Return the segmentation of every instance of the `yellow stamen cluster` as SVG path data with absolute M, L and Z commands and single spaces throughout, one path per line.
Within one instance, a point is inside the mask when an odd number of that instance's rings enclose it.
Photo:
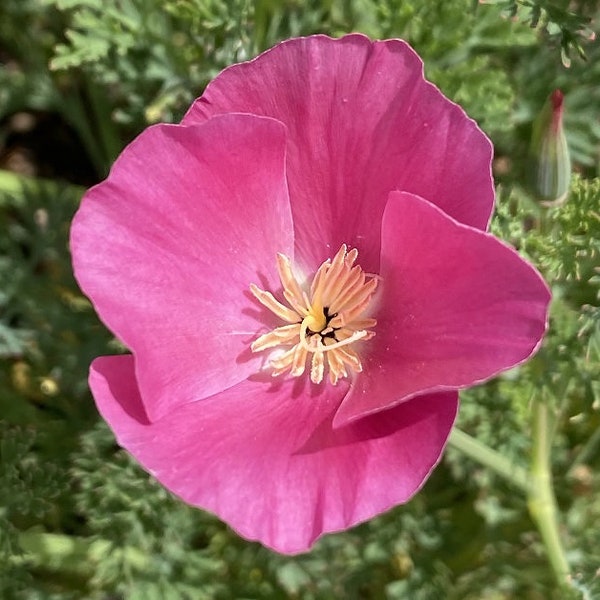
M 348 369 L 358 373 L 363 369 L 359 356 L 351 347 L 354 342 L 371 338 L 376 334 L 369 330 L 376 326 L 376 320 L 363 316 L 377 287 L 377 278 L 364 273 L 360 266 L 354 264 L 358 255 L 357 249 L 349 250 L 343 245 L 332 260 L 328 259 L 318 268 L 310 287 L 310 294 L 304 291 L 293 274 L 290 259 L 281 253 L 277 256 L 279 276 L 283 287 L 283 295 L 289 307 L 278 301 L 271 293 L 251 284 L 249 289 L 259 302 L 288 324 L 278 327 L 256 339 L 251 346 L 252 351 L 257 352 L 280 346 L 291 346 L 270 362 L 273 377 L 289 371 L 291 375 L 297 377 L 303 374 L 310 354 L 310 378 L 313 383 L 321 383 L 327 366 L 330 382 L 335 385 L 340 378 L 348 376 Z

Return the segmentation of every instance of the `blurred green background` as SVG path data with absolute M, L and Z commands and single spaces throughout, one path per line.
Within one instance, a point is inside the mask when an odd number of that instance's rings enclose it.
M 600 11 L 597 1 L 353 0 L 230 0 L 1 0 L 0 5 L 0 599 L 212 599 L 245 598 L 473 600 L 600 598 L 600 271 L 600 50 L 593 33 Z M 123 146 L 151 122 L 178 120 L 209 80 L 227 65 L 252 57 L 282 39 L 319 32 L 336 36 L 358 30 L 374 38 L 401 37 L 409 41 L 424 59 L 426 75 L 473 117 L 494 141 L 498 204 L 492 230 L 540 267 L 553 289 L 551 329 L 541 352 L 528 364 L 463 395 L 458 426 L 523 469 L 532 463 L 532 402 L 547 406 L 550 456 L 559 511 L 560 534 L 571 570 L 570 589 L 559 589 L 524 494 L 513 481 L 479 465 L 453 445 L 425 487 L 410 503 L 345 533 L 325 537 L 310 554 L 289 558 L 240 539 L 219 521 L 172 498 L 120 449 L 96 412 L 85 381 L 92 357 L 121 350 L 73 283 L 67 244 L 69 224 L 84 188 L 103 178 Z M 531 124 L 549 93 L 557 87 L 564 91 L 566 132 L 575 172 L 565 205 L 544 211 L 524 186 Z

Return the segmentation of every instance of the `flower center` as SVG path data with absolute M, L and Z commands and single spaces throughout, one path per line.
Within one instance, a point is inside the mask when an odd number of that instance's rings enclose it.
M 279 275 L 283 288 L 283 295 L 289 307 L 278 301 L 271 293 L 251 284 L 249 288 L 258 301 L 287 323 L 257 338 L 251 345 L 252 351 L 257 352 L 280 346 L 285 347 L 281 354 L 270 360 L 273 377 L 287 372 L 296 377 L 303 374 L 310 356 L 310 378 L 313 383 L 321 383 L 327 367 L 330 382 L 335 385 L 340 378 L 348 376 L 348 370 L 361 373 L 362 365 L 359 357 L 352 345 L 357 341 L 370 339 L 376 333 L 369 330 L 376 326 L 376 319 L 363 316 L 370 303 L 378 283 L 378 277 L 364 273 L 360 266 L 354 264 L 358 255 L 356 248 L 349 251 L 343 244 L 333 259 L 326 260 L 317 270 L 308 291 L 304 290 L 292 273 L 291 260 L 281 253 L 277 257 Z

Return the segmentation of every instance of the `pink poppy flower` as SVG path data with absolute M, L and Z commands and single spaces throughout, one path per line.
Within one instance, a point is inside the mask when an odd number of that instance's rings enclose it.
M 91 366 L 90 385 L 99 410 L 123 447 L 166 487 L 187 502 L 215 513 L 243 536 L 286 554 L 305 551 L 323 534 L 348 528 L 412 498 L 439 460 L 456 415 L 459 389 L 485 380 L 527 359 L 536 349 L 545 330 L 549 292 L 540 275 L 513 250 L 486 233 L 494 201 L 490 143 L 472 120 L 423 78 L 421 60 L 403 40 L 372 42 L 360 34 L 334 40 L 322 35 L 286 41 L 249 62 L 225 69 L 207 88 L 179 125 L 150 126 L 124 150 L 107 179 L 87 193 L 72 226 L 71 243 L 76 278 L 103 320 L 131 351 L 131 355 L 98 357 Z

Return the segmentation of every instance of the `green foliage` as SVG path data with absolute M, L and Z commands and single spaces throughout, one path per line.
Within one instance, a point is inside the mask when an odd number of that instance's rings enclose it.
M 510 18 L 517 19 L 526 23 L 532 28 L 539 29 L 542 33 L 551 37 L 558 37 L 560 41 L 561 55 L 563 63 L 568 67 L 571 63 L 570 55 L 574 49 L 581 57 L 585 57 L 585 52 L 581 44 L 581 39 L 590 38 L 592 34 L 590 27 L 592 20 L 590 14 L 595 8 L 593 2 L 584 0 L 575 3 L 555 2 L 544 0 L 485 0 L 485 4 L 494 4 L 500 6 Z
M 18 528 L 23 528 L 42 519 L 52 512 L 52 500 L 58 498 L 60 472 L 51 464 L 42 464 L 39 455 L 31 451 L 39 442 L 40 433 L 33 427 L 22 428 L 11 426 L 6 422 L 0 421 L 0 595 L 4 598 L 10 598 L 30 579 L 30 575 L 20 561 L 23 553 L 18 541 Z
M 163 120 L 176 120 L 216 73 L 230 64 L 248 59 L 280 39 L 318 31 L 329 19 L 327 4 L 317 1 L 306 3 L 251 2 L 247 0 L 226 1 L 222 0 L 135 0 L 104 2 L 92 0 L 45 0 L 66 15 L 69 24 L 65 33 L 66 41 L 56 45 L 54 58 L 49 62 L 52 70 L 82 68 L 97 81 L 110 88 L 117 106 L 112 114 L 117 122 L 138 127 L 142 123 Z
M 247 44 L 246 37 L 248 5 L 247 0 L 200 2 L 164 2 L 156 0 L 131 0 L 109 3 L 92 0 L 56 0 L 53 4 L 67 16 L 69 24 L 65 34 L 66 42 L 57 44 L 50 66 L 54 71 L 80 67 L 86 70 L 94 80 L 111 89 L 114 96 L 111 101 L 116 105 L 113 114 L 116 121 L 129 125 L 147 121 L 174 120 L 174 111 L 181 113 L 182 107 L 188 104 L 218 69 L 223 68 L 229 60 L 247 56 Z
M 553 409 L 555 424 L 553 467 L 577 597 L 593 598 L 599 595 L 600 429 L 600 180 L 591 178 L 598 174 L 600 57 L 578 32 L 598 10 L 593 2 L 500 1 L 477 5 L 474 1 L 338 0 L 232 0 L 5 0 L 0 5 L 0 121 L 17 111 L 41 110 L 60 113 L 76 130 L 100 177 L 126 142 L 151 121 L 178 119 L 212 76 L 228 64 L 250 58 L 283 38 L 321 31 L 335 36 L 355 29 L 376 37 L 405 37 L 424 58 L 427 76 L 469 112 L 494 139 L 501 186 L 493 231 L 531 259 L 544 272 L 554 294 L 549 334 L 536 359 L 463 395 L 459 426 L 524 468 L 529 460 L 531 397 L 541 395 Z M 212 516 L 186 506 L 166 492 L 121 449 L 99 419 L 87 389 L 87 367 L 94 356 L 120 351 L 73 282 L 68 251 L 68 227 L 82 190 L 55 181 L 17 180 L 0 173 L 0 540 L 0 596 L 10 599 L 144 598 L 358 598 L 479 600 L 563 598 L 553 582 L 540 539 L 518 492 L 453 448 L 415 500 L 351 531 L 322 539 L 310 554 L 289 559 L 242 540 Z M 530 125 L 546 96 L 557 86 L 566 93 L 566 130 L 574 161 L 583 176 L 575 178 L 566 204 L 544 212 L 521 189 Z M 578 44 L 586 49 L 587 63 L 577 57 Z M 562 64 L 568 51 L 573 59 L 569 69 Z
M 98 353 L 98 344 L 105 346 L 108 337 L 94 316 L 90 304 L 79 292 L 74 281 L 67 253 L 67 239 L 70 220 L 81 192 L 67 187 L 32 183 L 23 185 L 18 199 L 11 194 L 0 200 L 0 227 L 5 234 L 0 239 L 0 278 L 2 293 L 1 301 L 0 330 L 5 333 L 0 339 L 0 355 L 13 359 L 13 363 L 1 363 L 0 368 L 4 381 L 12 381 L 12 389 L 5 390 L 0 398 L 0 413 L 19 422 L 18 415 L 22 415 L 26 423 L 33 418 L 38 409 L 47 409 L 73 419 L 82 419 L 82 412 L 73 401 L 88 395 L 85 377 L 90 360 Z M 70 397 L 62 396 L 67 389 Z M 24 402 L 29 407 L 18 406 Z
M 501 18 L 499 11 L 491 8 L 485 10 L 476 8 L 471 0 L 461 0 L 441 3 L 423 2 L 408 3 L 401 0 L 387 0 L 373 4 L 374 11 L 364 11 L 365 19 L 359 25 L 363 31 L 380 38 L 399 37 L 408 40 L 424 59 L 427 77 L 439 86 L 446 95 L 467 108 L 470 115 L 477 120 L 484 130 L 495 137 L 508 133 L 511 128 L 511 110 L 515 99 L 508 73 L 499 68 L 498 53 L 517 47 L 530 48 L 536 44 L 535 34 L 528 29 Z
M 567 97 L 567 129 L 575 161 L 595 167 L 600 139 L 593 99 L 600 88 L 599 51 L 577 33 L 594 14 L 592 3 L 582 3 L 575 13 L 546 2 L 492 2 L 495 6 L 479 5 L 471 0 L 453 0 L 441 3 L 398 0 L 311 0 L 307 2 L 262 0 L 254 3 L 247 0 L 104 0 L 9 0 L 0 7 L 0 35 L 11 59 L 5 68 L 0 69 L 0 118 L 25 104 L 28 108 L 57 110 L 76 128 L 100 176 L 105 174 L 124 143 L 150 122 L 178 120 L 216 72 L 234 62 L 247 59 L 284 38 L 318 32 L 340 35 L 349 31 L 362 31 L 373 37 L 402 37 L 411 42 L 424 58 L 428 75 L 451 97 L 462 104 L 511 155 L 518 159 L 519 142 L 512 134 L 515 124 L 528 126 L 553 87 L 562 87 Z M 561 64 L 558 39 L 566 52 L 576 44 L 590 56 L 587 63 L 577 58 L 568 72 Z M 32 36 L 40 42 L 31 50 L 29 42 Z M 526 26 L 533 18 L 537 29 Z M 505 16 L 515 13 L 516 21 Z
M 27 106 L 31 109 L 54 108 L 58 95 L 46 68 L 52 52 L 50 44 L 60 29 L 56 17 L 48 12 L 40 12 L 38 0 L 24 0 L 20 2 L 1 2 L 0 7 L 0 119 Z M 32 32 L 41 43 L 31 44 Z M 26 55 L 27 60 L 23 63 Z
M 505 396 L 517 418 L 513 424 L 515 429 L 497 428 L 495 434 L 504 429 L 504 435 L 517 435 L 517 428 L 530 409 L 529 400 L 534 393 L 539 394 L 554 406 L 558 419 L 565 421 L 565 436 L 561 442 L 571 447 L 575 440 L 592 439 L 600 424 L 600 331 L 600 280 L 598 273 L 600 250 L 600 180 L 587 181 L 575 177 L 566 205 L 547 210 L 539 209 L 517 191 L 500 195 L 496 217 L 491 227 L 495 234 L 516 246 L 522 254 L 528 256 L 540 268 L 551 285 L 553 294 L 549 330 L 542 348 L 535 358 L 519 369 L 515 377 L 519 385 L 515 385 L 514 377 L 502 378 L 488 385 L 496 386 L 493 396 L 495 402 Z M 574 459 L 567 474 L 574 475 L 577 466 L 588 461 L 597 449 L 591 445 L 585 453 Z M 476 436 L 486 440 L 491 432 L 479 429 Z M 480 394 L 479 390 L 468 393 Z M 499 442 L 508 440 L 494 439 Z

